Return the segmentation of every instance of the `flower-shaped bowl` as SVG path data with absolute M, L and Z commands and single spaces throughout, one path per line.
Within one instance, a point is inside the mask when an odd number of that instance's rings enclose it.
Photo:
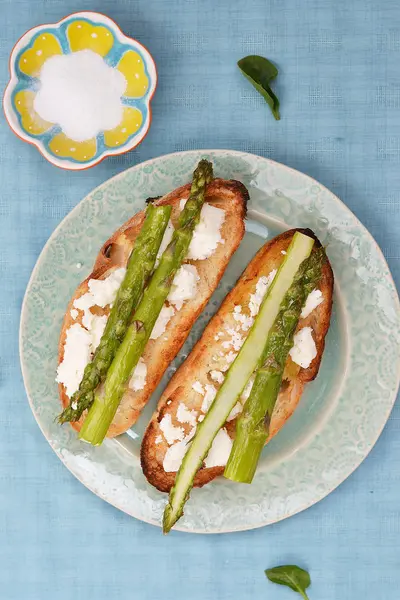
M 138 145 L 146 135 L 151 123 L 151 110 L 150 103 L 156 86 L 157 76 L 154 60 L 147 50 L 137 41 L 123 34 L 119 27 L 107 16 L 94 12 L 80 12 L 68 16 L 57 23 L 41 25 L 26 32 L 15 45 L 10 58 L 10 80 L 5 91 L 3 103 L 6 117 L 13 131 L 23 140 L 36 146 L 46 159 L 58 167 L 74 170 L 86 169 L 98 163 L 108 156 L 125 153 Z M 121 99 L 123 106 L 123 117 L 118 126 L 82 142 L 73 141 L 64 134 L 58 124 L 43 120 L 34 109 L 35 96 L 40 87 L 40 70 L 47 59 L 58 54 L 68 54 L 83 50 L 90 50 L 100 55 L 108 66 L 118 69 L 126 78 L 126 88 Z

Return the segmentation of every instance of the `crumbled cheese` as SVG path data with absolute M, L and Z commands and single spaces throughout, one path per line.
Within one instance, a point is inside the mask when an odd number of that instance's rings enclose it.
M 170 292 L 167 299 L 169 303 L 174 305 L 177 310 L 181 309 L 184 302 L 195 297 L 197 290 L 197 283 L 200 279 L 196 267 L 190 264 L 183 264 L 177 272 L 172 283 Z
M 174 315 L 175 311 L 174 307 L 170 306 L 163 305 L 163 306 L 157 319 L 150 336 L 150 339 L 154 340 L 159 338 L 165 331 L 168 324 L 170 320 Z
M 183 440 L 176 443 L 170 446 L 167 450 L 164 457 L 163 462 L 163 467 L 165 472 L 178 472 L 179 468 L 186 453 L 190 446 L 184 438 Z
M 257 282 L 255 293 L 251 294 L 250 298 L 249 307 L 251 316 L 254 317 L 258 314 L 261 304 L 278 270 L 275 269 L 270 272 L 268 276 L 261 276 Z
M 74 309 L 71 309 L 70 314 L 73 320 L 75 320 L 78 316 L 78 310 Z
M 226 330 L 230 337 L 230 339 L 222 343 L 222 347 L 226 349 L 227 349 L 232 346 L 234 350 L 238 352 L 243 344 L 245 340 L 245 338 L 236 330 L 232 328 L 226 326 Z
M 305 318 L 309 316 L 317 306 L 318 306 L 324 301 L 323 296 L 321 290 L 315 288 L 308 296 L 305 304 L 302 310 L 301 314 L 301 318 Z
M 197 422 L 197 411 L 193 410 L 189 410 L 184 403 L 180 402 L 177 411 L 176 417 L 179 422 L 183 424 L 187 423 L 193 426 L 195 426 Z
M 222 384 L 225 378 L 222 372 L 217 370 L 213 370 L 210 372 L 210 376 L 212 380 L 220 384 Z
M 162 419 L 159 424 L 161 430 L 168 444 L 171 445 L 175 442 L 183 440 L 185 436 L 183 427 L 175 427 L 172 422 L 171 414 L 167 413 Z
M 126 268 L 122 267 L 114 270 L 106 279 L 90 279 L 88 283 L 89 291 L 75 300 L 73 304 L 75 308 L 85 311 L 94 306 L 104 307 L 114 302 L 118 290 L 125 276 Z
M 221 428 L 215 437 L 209 452 L 204 462 L 206 468 L 209 468 L 217 466 L 226 466 L 232 447 L 232 440 L 228 434 L 225 428 Z
M 237 417 L 242 411 L 245 403 L 249 396 L 254 382 L 255 377 L 256 376 L 252 375 L 249 380 L 241 395 L 239 401 L 235 405 L 231 411 L 228 417 L 227 422 L 231 421 Z
M 199 381 L 195 381 L 192 385 L 192 389 L 198 393 L 202 395 L 206 394 L 205 393 L 204 387 L 202 385 Z
M 102 307 L 111 306 L 115 299 L 118 290 L 125 276 L 126 270 L 123 266 L 111 272 L 109 276 L 102 280 L 90 279 L 88 283 L 88 292 L 74 300 L 73 306 L 78 309 L 83 311 L 82 324 L 89 331 L 95 328 L 99 331 L 101 326 L 97 316 L 92 313 L 90 309 L 95 306 Z
M 196 431 L 196 425 L 185 438 L 169 447 L 164 457 L 163 463 L 163 467 L 165 472 L 176 472 L 179 468 L 186 453 L 189 448 Z
M 155 263 L 155 267 L 157 267 L 163 253 L 169 244 L 172 239 L 173 234 L 174 232 L 174 228 L 172 223 L 170 219 L 165 230 L 164 235 L 159 248 L 156 259 Z
M 313 360 L 317 355 L 317 351 L 315 342 L 312 336 L 312 327 L 304 327 L 294 335 L 294 344 L 289 353 L 294 362 L 303 368 L 308 368 Z
M 107 315 L 97 316 L 99 315 L 92 315 L 89 331 L 91 335 L 92 339 L 92 353 L 96 350 L 99 344 L 105 328 L 108 319 Z
M 239 352 L 230 351 L 229 353 L 225 355 L 222 352 L 222 356 L 224 357 L 226 362 L 225 363 L 223 366 L 220 366 L 220 370 L 224 372 L 226 372 L 229 368 L 231 364 L 235 359 L 238 353 Z
M 225 219 L 225 211 L 206 203 L 202 207 L 199 224 L 195 227 L 189 248 L 187 258 L 190 260 L 202 260 L 211 256 L 215 251 L 218 245 L 224 243 L 220 231 Z M 186 200 L 181 200 L 180 203 L 181 210 L 185 207 Z
M 282 250 L 281 253 L 282 255 L 286 255 L 288 253 L 286 251 Z
M 162 435 L 158 435 L 155 439 L 155 444 L 157 444 L 157 445 L 161 443 L 162 443 L 163 439 Z
M 56 381 L 64 385 L 68 397 L 70 398 L 78 388 L 83 376 L 84 369 L 91 359 L 92 343 L 92 337 L 90 333 L 79 324 L 75 323 L 71 327 L 67 329 L 64 350 L 64 355 L 63 360 L 58 367 Z
M 198 421 L 201 422 L 204 420 L 205 416 L 206 415 L 201 414 L 203 415 L 201 415 L 198 417 Z
M 135 391 L 143 390 L 146 384 L 147 371 L 147 367 L 143 359 L 140 358 L 132 375 L 129 381 L 129 388 Z
M 242 412 L 243 408 L 243 406 L 239 400 L 232 409 L 227 419 L 228 422 L 232 421 L 234 419 Z
M 202 405 L 201 409 L 203 413 L 206 413 L 210 407 L 216 395 L 217 391 L 215 387 L 211 384 L 206 384 L 205 387 L 205 394 Z

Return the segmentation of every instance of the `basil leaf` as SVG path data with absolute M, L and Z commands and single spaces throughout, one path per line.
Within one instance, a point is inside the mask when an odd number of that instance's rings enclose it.
M 261 56 L 251 55 L 240 59 L 237 64 L 243 74 L 263 97 L 270 107 L 273 114 L 276 120 L 280 120 L 279 105 L 279 100 L 272 90 L 269 84 L 278 74 L 278 68 L 267 59 Z
M 265 571 L 267 578 L 272 582 L 277 584 L 286 586 L 299 593 L 305 600 L 309 600 L 305 590 L 310 586 L 311 582 L 310 576 L 308 572 L 295 565 L 285 565 L 269 569 Z

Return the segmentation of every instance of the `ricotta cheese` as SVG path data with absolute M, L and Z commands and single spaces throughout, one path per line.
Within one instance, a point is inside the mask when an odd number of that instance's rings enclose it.
M 168 444 L 171 445 L 177 441 L 182 441 L 185 436 L 183 427 L 175 427 L 172 422 L 171 414 L 167 413 L 162 419 L 159 424 L 162 432 Z
M 162 255 L 172 239 L 173 234 L 174 232 L 174 228 L 172 223 L 170 219 L 165 230 L 164 235 L 159 248 L 156 259 L 155 263 L 155 267 L 157 267 L 160 261 Z
M 324 301 L 323 296 L 321 290 L 315 288 L 308 296 L 305 304 L 302 310 L 301 314 L 301 318 L 305 318 L 309 316 L 317 306 L 318 306 Z
M 167 299 L 169 303 L 174 305 L 177 311 L 181 309 L 185 301 L 189 300 L 195 297 L 197 290 L 197 283 L 200 279 L 196 267 L 190 264 L 183 264 L 177 272 L 172 283 L 170 292 Z
M 165 331 L 168 324 L 170 320 L 174 315 L 175 311 L 174 307 L 164 305 L 162 308 L 154 326 L 150 336 L 150 339 L 154 340 L 159 338 Z
M 143 359 L 140 358 L 132 375 L 130 379 L 128 384 L 129 388 L 134 391 L 138 391 L 144 388 L 146 384 L 147 372 L 147 367 Z
M 204 387 L 202 385 L 199 381 L 195 381 L 192 385 L 192 389 L 198 393 L 202 395 L 206 394 L 205 393 Z
M 220 384 L 224 383 L 223 382 L 225 377 L 221 371 L 216 370 L 212 370 L 210 373 L 210 376 L 212 380 Z
M 226 465 L 230 455 L 232 447 L 232 440 L 228 434 L 225 428 L 221 428 L 217 434 L 213 442 L 209 452 L 204 462 L 206 468 Z
M 163 467 L 165 472 L 176 472 L 179 468 L 186 453 L 190 446 L 192 438 L 193 438 L 196 431 L 196 427 L 193 427 L 189 434 L 182 440 L 176 443 L 169 447 L 164 457 L 163 463 Z
M 250 300 L 249 305 L 250 315 L 254 318 L 258 314 L 260 307 L 265 295 L 273 281 L 278 270 L 275 269 L 270 272 L 268 276 L 263 276 L 257 281 L 255 293 L 250 295 Z
M 304 327 L 294 335 L 294 344 L 289 353 L 294 362 L 303 368 L 308 368 L 313 360 L 317 355 L 317 351 L 315 342 L 312 336 L 312 327 Z
M 68 397 L 71 398 L 78 388 L 83 376 L 84 370 L 90 360 L 92 351 L 92 335 L 78 323 L 75 323 L 67 330 L 64 348 L 64 355 L 63 360 L 58 367 L 56 381 L 64 385 Z
M 189 410 L 184 403 L 180 402 L 177 411 L 176 417 L 179 422 L 183 424 L 187 423 L 193 426 L 195 426 L 197 422 L 197 411 L 193 410 Z
M 201 409 L 203 413 L 206 413 L 209 409 L 217 393 L 217 391 L 215 387 L 211 384 L 206 384 L 205 387 L 205 393 Z
M 189 248 L 187 258 L 191 260 L 203 260 L 211 256 L 215 251 L 218 245 L 224 243 L 220 230 L 225 220 L 225 211 L 206 203 L 202 207 L 199 224 L 195 227 Z M 186 200 L 181 200 L 180 204 L 181 210 L 185 207 Z

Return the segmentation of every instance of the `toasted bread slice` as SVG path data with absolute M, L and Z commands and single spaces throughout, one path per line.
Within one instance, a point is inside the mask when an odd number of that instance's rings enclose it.
M 207 187 L 206 202 L 225 211 L 225 220 L 220 231 L 225 243 L 218 245 L 214 253 L 207 260 L 186 261 L 195 265 L 200 277 L 196 297 L 187 301 L 168 323 L 165 333 L 156 340 L 149 340 L 143 355 L 147 368 L 146 386 L 137 392 L 127 388 L 107 436 L 113 437 L 124 432 L 134 424 L 162 377 L 166 368 L 176 355 L 186 339 L 193 325 L 218 285 L 231 257 L 238 247 L 244 234 L 244 222 L 248 197 L 247 189 L 239 181 L 216 179 Z M 88 279 L 104 279 L 115 269 L 126 265 L 135 239 L 143 223 L 145 211 L 143 210 L 131 218 L 106 241 L 99 253 L 92 272 L 78 287 L 69 304 L 63 322 L 59 344 L 59 363 L 63 361 L 66 332 L 73 323 L 81 323 L 82 313 L 74 321 L 70 313 L 74 300 L 88 292 Z M 190 191 L 190 183 L 153 202 L 158 205 L 173 205 L 171 221 L 176 225 L 180 210 L 180 200 L 188 198 Z M 59 383 L 59 392 L 63 408 L 70 403 L 63 385 Z M 95 306 L 92 312 L 101 315 L 109 311 Z M 71 426 L 79 431 L 85 416 Z
M 261 276 L 268 276 L 272 270 L 278 268 L 296 230 L 290 230 L 267 242 L 257 253 L 247 267 L 234 288 L 226 297 L 218 311 L 208 324 L 201 337 L 186 360 L 171 379 L 160 399 L 157 410 L 149 424 L 145 433 L 141 449 L 141 461 L 143 472 L 150 483 L 162 492 L 169 492 L 174 482 L 176 473 L 164 471 L 163 462 L 168 446 L 162 434 L 159 423 L 166 414 L 170 414 L 173 426 L 184 427 L 186 436 L 192 427 L 188 424 L 183 424 L 177 420 L 177 408 L 181 402 L 189 409 L 201 414 L 203 396 L 191 387 L 196 380 L 203 386 L 210 384 L 217 388 L 221 386 L 209 376 L 212 370 L 222 371 L 221 365 L 226 363 L 225 357 L 228 350 L 223 348 L 227 328 L 234 329 L 237 323 L 233 317 L 235 306 L 242 305 L 242 313 L 246 313 L 251 295 L 255 292 L 257 282 Z M 321 279 L 318 286 L 323 295 L 323 302 L 306 318 L 299 321 L 298 330 L 307 326 L 311 327 L 317 350 L 317 355 L 308 368 L 300 368 L 289 358 L 286 366 L 283 384 L 272 416 L 269 439 L 276 435 L 293 413 L 300 399 L 305 384 L 316 377 L 324 349 L 325 337 L 329 327 L 332 306 L 333 284 L 333 273 L 328 260 L 324 265 Z M 201 468 L 195 477 L 194 486 L 199 487 L 209 482 L 223 473 L 224 467 Z M 227 432 L 233 438 L 235 434 L 235 419 L 226 423 Z M 311 230 L 299 230 L 308 235 L 315 237 Z M 314 248 L 320 246 L 318 240 Z

